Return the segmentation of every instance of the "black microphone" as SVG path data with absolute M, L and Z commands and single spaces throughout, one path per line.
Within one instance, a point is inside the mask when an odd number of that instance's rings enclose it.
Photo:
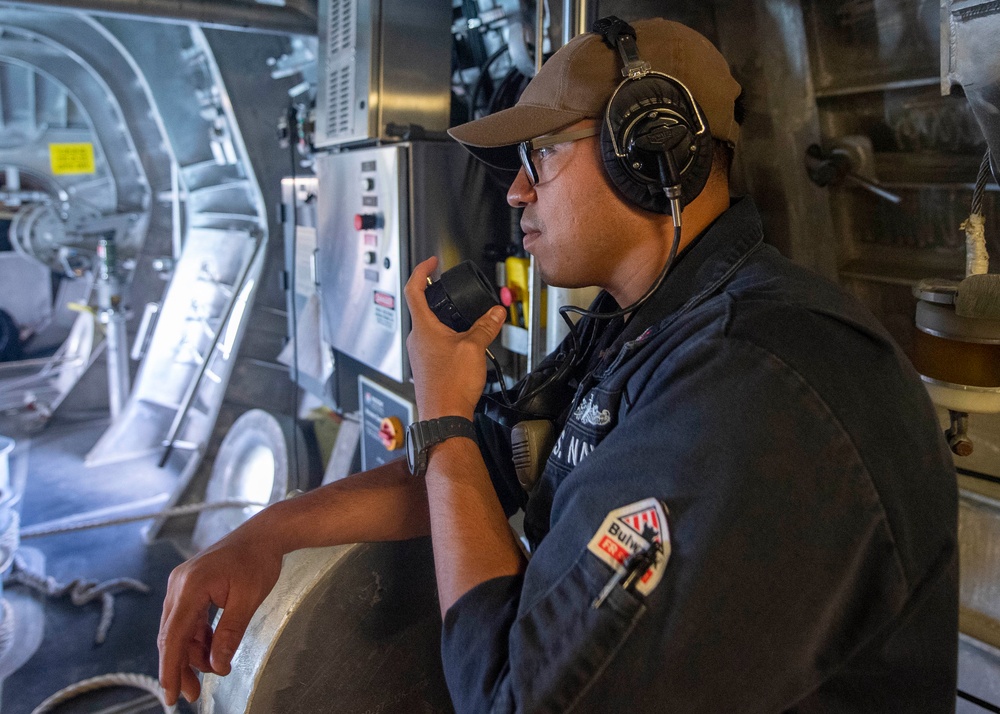
M 481 317 L 493 307 L 501 304 L 496 290 L 478 267 L 471 261 L 467 260 L 442 273 L 438 281 L 429 284 L 425 292 L 428 305 L 441 322 L 457 332 L 467 331 Z

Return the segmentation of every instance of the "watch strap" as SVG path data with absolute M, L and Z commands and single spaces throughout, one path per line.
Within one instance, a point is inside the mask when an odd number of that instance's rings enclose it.
M 465 417 L 453 416 L 447 416 L 430 420 L 423 422 L 427 426 L 425 448 L 444 441 L 450 438 L 461 436 L 476 440 L 477 436 L 474 423 Z
M 477 433 L 473 422 L 467 418 L 456 416 L 447 416 L 431 420 L 416 422 L 410 425 L 407 430 L 408 442 L 408 448 L 416 449 L 416 453 L 408 456 L 411 473 L 415 475 L 422 475 L 426 470 L 428 458 L 428 453 L 431 447 L 453 437 L 467 437 L 477 442 Z

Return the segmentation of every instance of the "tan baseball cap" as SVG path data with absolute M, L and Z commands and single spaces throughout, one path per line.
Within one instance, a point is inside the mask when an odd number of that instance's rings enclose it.
M 527 86 L 515 106 L 448 130 L 450 135 L 486 163 L 502 169 L 517 170 L 521 164 L 515 147 L 520 142 L 548 134 L 582 119 L 602 117 L 607 103 L 615 89 L 623 80 L 619 52 L 606 45 L 598 33 L 588 33 L 576 37 L 554 54 Z M 651 65 L 651 69 L 677 79 L 688 87 L 705 114 L 713 137 L 735 145 L 740 131 L 733 112 L 742 87 L 732 78 L 726 60 L 707 38 L 685 26 L 659 17 L 630 23 L 636 32 L 636 43 L 640 57 Z

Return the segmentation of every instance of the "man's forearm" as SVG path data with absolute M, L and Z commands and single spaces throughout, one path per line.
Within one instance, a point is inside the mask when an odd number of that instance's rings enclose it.
M 426 478 L 437 583 L 442 614 L 467 591 L 479 584 L 493 578 L 522 572 L 527 562 L 497 498 L 479 450 L 472 440 L 454 437 L 434 447 L 431 457 Z
M 375 469 L 353 475 L 270 507 L 254 518 L 270 537 L 277 539 L 284 553 L 303 548 L 373 541 L 402 540 L 430 534 L 426 492 L 423 480 L 414 478 L 409 474 L 405 461 L 400 459 Z

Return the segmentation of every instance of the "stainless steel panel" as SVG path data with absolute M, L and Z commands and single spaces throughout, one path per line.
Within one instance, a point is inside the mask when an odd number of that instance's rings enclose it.
M 318 201 L 318 250 L 317 269 L 324 320 L 324 338 L 331 346 L 399 382 L 403 381 L 402 353 L 404 329 L 401 266 L 410 264 L 407 242 L 409 219 L 407 201 L 407 155 L 405 146 L 386 146 L 372 149 L 318 156 L 315 167 L 321 186 Z M 370 229 L 356 230 L 355 215 L 375 216 L 379 225 Z M 372 182 L 372 191 L 365 191 L 361 181 Z
M 292 290 L 286 291 L 286 334 L 289 341 L 296 335 L 298 342 L 294 345 L 286 345 L 285 350 L 278 358 L 283 364 L 293 365 L 296 355 L 298 359 L 298 369 L 291 369 L 292 378 L 297 378 L 298 385 L 320 399 L 331 400 L 325 386 L 333 368 L 331 347 L 321 339 L 322 330 L 321 309 L 318 303 L 316 263 L 317 255 L 317 211 L 318 181 L 316 177 L 286 178 L 282 180 L 282 212 L 284 235 L 284 265 Z
M 1000 560 L 1000 485 L 989 480 L 959 474 L 960 499 L 959 505 L 960 594 L 959 690 L 993 704 L 1000 704 L 1000 596 L 1000 584 L 996 576 L 997 564 Z M 983 711 L 976 705 L 960 701 L 958 712 Z
M 766 239 L 788 257 L 829 277 L 836 274 L 836 236 L 826 196 L 821 189 L 803 178 L 802 159 L 808 146 L 820 140 L 819 116 L 814 101 L 804 26 L 803 9 L 798 1 L 747 0 L 716 16 L 720 49 L 730 63 L 735 77 L 743 85 L 747 111 L 737 150 L 737 159 L 731 175 L 734 194 L 751 193 L 761 211 L 766 229 Z
M 950 92 L 955 84 L 961 85 L 991 150 L 994 178 L 1000 173 L 1000 115 L 997 110 L 1000 100 L 1000 54 L 997 50 L 997 35 L 1000 30 L 1000 3 L 983 0 L 973 1 L 943 0 L 942 5 L 942 92 Z
M 997 563 L 1000 563 L 1000 501 L 995 498 L 999 489 L 994 488 L 992 495 L 985 490 L 994 484 L 960 476 L 961 492 L 959 515 L 959 531 L 961 574 L 961 617 L 962 631 L 1000 649 L 1000 583 L 996 576 Z
M 803 3 L 808 33 L 812 40 L 809 50 L 816 90 L 821 93 L 869 85 L 878 85 L 921 78 L 935 78 L 938 73 L 938 29 L 940 13 L 939 3 L 925 0 L 873 0 L 869 2 L 824 2 L 820 0 L 808 0 Z
M 410 377 L 403 346 L 411 325 L 401 289 L 416 262 L 437 254 L 442 271 L 470 258 L 486 269 L 483 249 L 490 240 L 505 241 L 509 218 L 501 187 L 455 142 L 414 142 L 318 156 L 315 169 L 319 179 L 317 206 L 317 271 L 324 323 L 324 339 L 336 349 L 399 383 Z M 381 228 L 357 231 L 353 223 L 357 213 L 375 213 L 381 218 Z M 362 180 L 373 180 L 372 190 L 362 190 Z M 361 169 L 365 163 L 373 163 L 368 172 Z
M 378 115 L 376 123 L 370 125 L 371 136 L 390 139 L 393 135 L 386 130 L 389 124 L 403 125 L 415 124 L 429 131 L 443 131 L 449 127 L 450 106 L 452 2 L 446 0 L 383 0 L 381 16 L 381 86 L 377 99 Z
M 315 145 L 321 147 L 367 138 L 368 134 L 366 121 L 372 66 L 374 61 L 372 4 L 371 0 L 324 0 L 320 3 L 319 22 L 320 79 L 317 91 L 317 101 Z
M 390 139 L 395 136 L 386 129 L 390 125 L 418 125 L 427 130 L 442 131 L 447 128 L 450 112 L 451 4 L 442 0 L 417 3 L 400 0 L 324 0 L 320 4 L 320 79 L 318 87 L 315 146 L 324 147 L 375 139 Z
M 1000 650 L 968 636 L 960 634 L 959 645 L 958 676 L 958 690 L 991 704 L 1000 703 Z M 956 714 L 983 714 L 986 710 L 975 703 L 958 698 Z

